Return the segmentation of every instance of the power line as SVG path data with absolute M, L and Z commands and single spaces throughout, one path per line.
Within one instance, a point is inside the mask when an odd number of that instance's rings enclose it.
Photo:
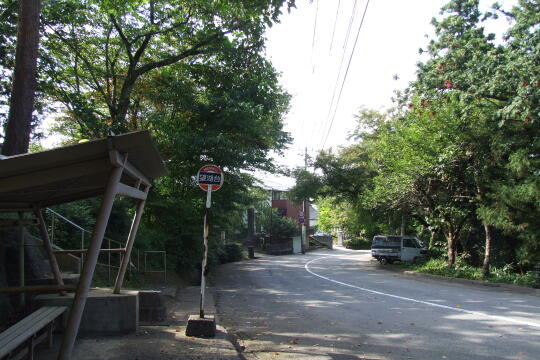
M 316 32 L 317 22 L 318 14 L 319 2 L 320 1 L 316 0 L 316 10 L 314 23 L 313 32 L 312 49 L 311 53 L 312 67 L 313 71 L 312 69 L 313 74 L 315 71 L 315 67 L 313 59 L 314 50 L 315 46 Z
M 321 149 L 324 148 L 325 145 L 332 128 L 337 111 L 338 106 L 341 98 L 342 93 L 347 77 L 352 60 L 355 51 L 359 36 L 360 32 L 362 28 L 369 4 L 369 0 L 367 0 L 365 8 L 362 17 L 357 33 L 356 37 L 351 54 L 344 77 L 342 83 L 339 95 L 336 104 L 330 125 Z
M 340 6 L 340 0 L 338 0 L 338 3 L 335 18 L 332 35 L 330 47 L 329 52 L 331 52 L 333 44 L 336 27 L 338 17 Z
M 333 90 L 332 96 L 329 107 L 327 116 L 325 121 L 321 125 L 318 132 L 316 137 L 319 138 L 321 135 L 321 141 L 324 136 L 326 127 L 329 122 L 332 111 L 332 107 L 334 103 L 335 96 L 341 74 L 342 68 L 346 53 L 346 47 L 348 40 L 350 29 L 357 10 L 357 0 L 355 0 L 352 13 L 351 14 L 349 23 L 349 27 L 347 31 L 346 38 L 344 45 L 340 63 L 339 68 Z M 312 139 L 315 132 L 315 128 L 313 128 L 312 133 Z
M 349 39 L 350 34 L 356 13 L 357 3 L 358 0 L 355 0 L 352 11 L 347 30 L 343 47 L 345 49 Z
M 311 81 L 313 81 L 313 75 L 315 72 L 314 53 L 315 49 L 316 37 L 316 33 L 318 16 L 319 2 L 320 1 L 316 0 L 316 10 L 313 28 L 312 46 L 311 53 L 311 66 L 312 72 L 311 77 Z M 305 117 L 302 117 L 302 120 L 300 129 L 302 130 L 304 129 L 305 121 Z

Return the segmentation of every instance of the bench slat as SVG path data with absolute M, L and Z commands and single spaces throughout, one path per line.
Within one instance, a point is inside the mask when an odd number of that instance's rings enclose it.
M 49 314 L 54 313 L 54 307 L 42 307 L 26 317 L 6 330 L 0 334 L 0 349 L 2 349 L 12 338 L 17 336 L 25 329 L 31 328 L 34 324 L 44 318 L 48 318 Z
M 26 317 L 16 324 L 0 334 L 0 358 L 7 355 L 16 348 L 64 313 L 67 308 L 62 306 L 63 307 L 43 307 Z
M 2 341 L 8 337 L 12 333 L 18 331 L 19 328 L 25 328 L 31 326 L 35 321 L 40 319 L 48 314 L 52 310 L 51 307 L 41 307 L 15 324 L 10 327 L 0 334 L 0 346 L 1 348 Z
M 7 334 L 0 334 L 0 352 L 4 350 L 4 347 L 13 341 L 21 343 L 23 342 L 40 330 L 59 316 L 65 311 L 66 307 L 50 307 L 46 311 L 42 311 L 35 316 L 29 315 L 26 319 L 31 320 L 24 322 L 24 326 L 18 326 L 12 331 L 6 330 Z

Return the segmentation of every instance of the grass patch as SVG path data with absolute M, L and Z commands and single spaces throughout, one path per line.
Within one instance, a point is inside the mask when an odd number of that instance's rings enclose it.
M 454 278 L 460 278 L 474 280 L 480 280 L 495 283 L 503 283 L 534 288 L 536 284 L 536 275 L 533 271 L 529 271 L 524 274 L 515 273 L 503 268 L 490 267 L 491 274 L 488 279 L 482 277 L 482 269 L 465 264 L 460 263 L 451 268 L 447 267 L 446 259 L 429 259 L 428 260 L 411 263 L 402 263 L 394 265 L 416 272 L 436 275 Z

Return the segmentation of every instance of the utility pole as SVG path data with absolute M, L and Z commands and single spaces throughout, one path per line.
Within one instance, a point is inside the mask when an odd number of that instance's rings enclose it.
M 401 236 L 405 236 L 405 216 L 403 211 L 402 210 L 401 217 L 401 225 L 400 234 Z
M 248 228 L 247 231 L 247 239 L 248 255 L 250 259 L 254 259 L 255 258 L 254 254 L 255 228 L 255 209 L 254 207 L 250 207 L 247 211 Z
M 309 244 L 308 235 L 310 218 L 309 209 L 309 204 L 307 199 L 303 199 L 303 204 L 304 222 L 302 225 L 302 253 L 305 253 L 305 250 L 309 249 Z M 307 151 L 307 147 L 305 147 L 304 166 L 304 170 L 307 171 L 308 159 Z

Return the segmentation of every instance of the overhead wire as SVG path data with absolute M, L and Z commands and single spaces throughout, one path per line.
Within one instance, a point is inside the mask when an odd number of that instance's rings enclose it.
M 319 6 L 319 2 L 320 1 L 316 0 L 316 8 L 314 24 L 313 31 L 312 48 L 311 55 L 312 69 L 312 73 L 316 72 L 315 71 L 314 57 L 313 57 L 315 46 L 316 32 L 318 13 Z
M 311 79 L 313 82 L 313 75 L 315 71 L 314 56 L 315 47 L 316 41 L 316 34 L 318 14 L 319 5 L 319 1 L 317 0 L 316 1 L 316 9 L 314 22 L 313 29 L 312 48 L 311 49 L 311 60 L 312 74 Z M 305 123 L 305 119 L 303 116 L 300 129 L 302 130 L 304 127 Z
M 345 49 L 349 39 L 350 34 L 352 27 L 353 22 L 354 24 L 355 13 L 356 15 L 357 4 L 358 0 L 355 0 L 352 11 L 348 26 L 344 42 L 343 47 L 343 49 Z
M 367 0 L 359 27 L 356 36 L 352 51 L 349 60 L 345 74 L 343 78 L 339 95 L 336 104 L 334 108 L 334 113 L 331 120 L 329 128 L 327 132 L 324 140 L 321 149 L 323 149 L 325 145 L 332 128 L 335 118 L 342 93 L 347 77 L 354 54 L 361 30 L 363 26 L 364 20 L 366 15 L 370 0 Z
M 340 6 L 340 0 L 338 0 L 338 3 L 335 17 L 331 40 L 329 52 L 331 52 L 334 40 L 334 38 L 337 22 Z
M 323 137 L 327 126 L 330 121 L 330 117 L 332 112 L 332 108 L 334 103 L 335 96 L 338 86 L 341 75 L 343 63 L 346 55 L 346 45 L 348 40 L 346 40 L 343 49 L 340 63 L 335 83 L 333 89 L 332 95 L 327 114 L 326 119 L 321 125 L 318 129 L 317 134 L 315 138 Z M 348 34 L 350 31 L 350 24 L 353 22 L 357 8 L 357 0 L 355 0 L 352 13 L 351 14 L 349 23 L 349 27 L 347 31 L 346 38 L 347 39 L 349 35 Z M 312 131 L 311 139 L 313 139 L 315 134 L 315 126 Z

